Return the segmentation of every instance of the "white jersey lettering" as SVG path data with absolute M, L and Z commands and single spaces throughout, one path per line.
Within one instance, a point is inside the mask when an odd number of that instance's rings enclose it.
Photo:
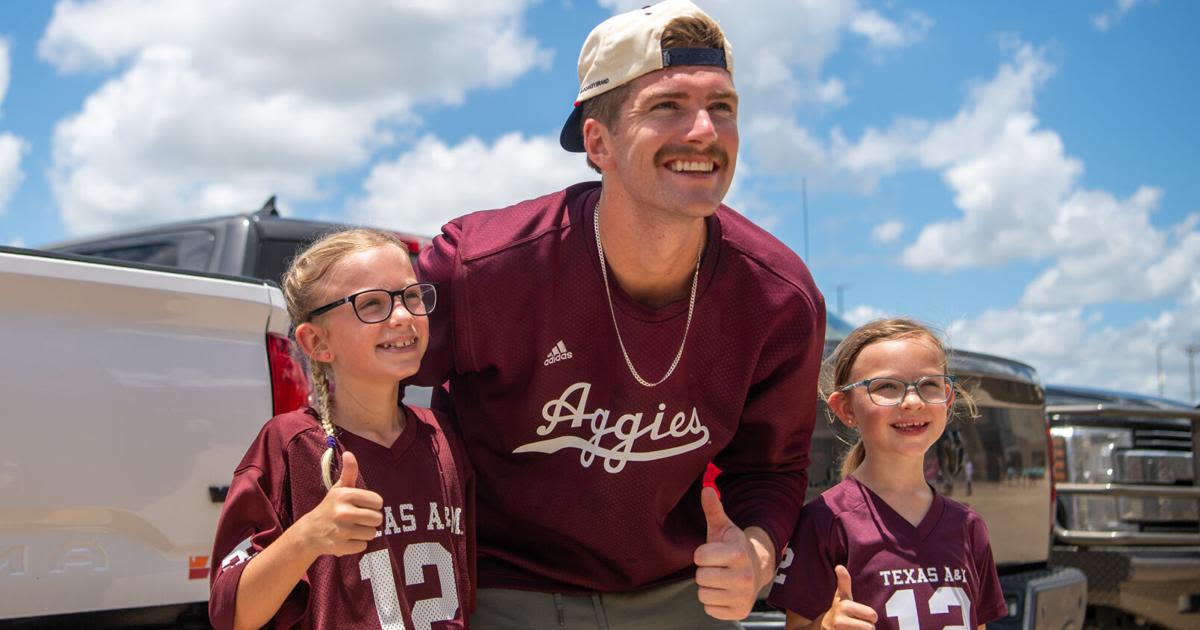
M 700 419 L 694 406 L 690 414 L 681 411 L 673 415 L 665 428 L 666 404 L 660 404 L 652 422 L 644 426 L 645 414 L 639 412 L 622 414 L 610 425 L 611 411 L 603 408 L 587 411 L 587 400 L 591 387 L 591 383 L 581 382 L 569 386 L 558 399 L 549 401 L 543 406 L 542 417 L 547 423 L 536 428 L 537 435 L 550 436 L 563 422 L 569 422 L 570 428 L 580 429 L 587 420 L 592 433 L 590 438 L 564 435 L 530 443 L 517 447 L 512 453 L 539 452 L 549 454 L 568 448 L 580 449 L 580 463 L 585 468 L 589 468 L 597 456 L 602 458 L 605 470 L 610 473 L 620 473 L 629 461 L 643 462 L 669 458 L 700 448 L 709 442 L 709 430 Z M 657 450 L 637 450 L 639 443 L 663 441 L 670 438 L 690 438 L 688 442 Z

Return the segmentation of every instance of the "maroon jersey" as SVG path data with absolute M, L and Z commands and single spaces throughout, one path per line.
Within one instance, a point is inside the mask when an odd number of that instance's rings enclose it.
M 672 376 L 653 389 L 637 384 L 626 365 L 609 310 L 592 224 L 600 187 L 591 182 L 504 209 L 472 214 L 451 222 L 419 259 L 418 277 L 439 284 L 440 304 L 431 324 L 433 340 L 417 381 L 430 385 L 449 379 L 450 401 L 478 476 L 479 586 L 548 591 L 627 591 L 692 575 L 694 549 L 705 542 L 705 524 L 699 496 L 706 465 L 711 459 L 724 471 L 719 483 L 727 513 L 741 527 L 761 526 L 781 548 L 792 533 L 806 485 L 809 443 L 816 410 L 816 382 L 824 335 L 824 301 L 796 254 L 724 205 L 706 221 L 708 237 L 701 265 L 693 319 L 681 361 Z M 656 380 L 668 370 L 683 338 L 688 309 L 687 298 L 654 310 L 633 300 L 612 280 L 611 301 L 629 357 L 642 375 Z
M 337 557 L 325 554 L 315 561 L 281 607 L 269 628 L 462 629 L 473 605 L 472 564 L 471 472 L 457 444 L 453 446 L 431 410 L 407 407 L 409 423 L 390 449 L 346 431 L 338 433 L 339 452 L 354 452 L 361 471 L 356 485 L 382 495 L 385 520 L 363 553 Z M 321 480 L 320 458 L 326 447 L 324 433 L 310 409 L 276 416 L 266 424 L 236 470 L 220 517 L 214 550 L 209 611 L 214 628 L 232 628 L 237 587 L 244 567 L 296 520 L 319 504 L 327 492 Z
M 967 507 L 936 493 L 924 520 L 915 527 L 855 478 L 849 477 L 803 507 L 798 529 L 785 555 L 768 602 L 812 620 L 828 610 L 836 590 L 835 565 L 844 564 L 851 576 L 854 601 L 873 607 L 878 615 L 877 629 L 930 630 L 953 627 L 973 628 L 1006 616 L 1007 612 L 983 519 Z

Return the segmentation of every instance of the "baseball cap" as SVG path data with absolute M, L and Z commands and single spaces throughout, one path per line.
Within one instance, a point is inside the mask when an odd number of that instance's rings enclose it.
M 689 0 L 666 0 L 657 4 L 613 16 L 596 26 L 587 37 L 581 50 L 578 65 L 580 88 L 574 107 L 560 134 L 560 145 L 569 152 L 585 152 L 582 134 L 582 105 L 585 101 L 617 88 L 645 74 L 671 66 L 700 65 L 724 68 L 732 74 L 733 64 L 731 45 L 721 32 L 724 50 L 711 48 L 682 48 L 662 49 L 661 40 L 664 29 L 672 21 L 681 17 L 700 17 L 715 21 Z

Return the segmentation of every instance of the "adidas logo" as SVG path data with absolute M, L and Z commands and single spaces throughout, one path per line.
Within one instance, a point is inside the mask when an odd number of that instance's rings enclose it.
M 548 366 L 554 363 L 572 358 L 573 354 L 567 350 L 562 340 L 559 340 L 547 355 L 543 365 Z

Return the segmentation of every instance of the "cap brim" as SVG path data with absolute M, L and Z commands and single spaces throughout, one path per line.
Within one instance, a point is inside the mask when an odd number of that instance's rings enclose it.
M 575 105 L 560 133 L 560 144 L 566 151 L 578 153 L 582 153 L 586 152 L 584 145 L 582 133 L 582 103 Z

